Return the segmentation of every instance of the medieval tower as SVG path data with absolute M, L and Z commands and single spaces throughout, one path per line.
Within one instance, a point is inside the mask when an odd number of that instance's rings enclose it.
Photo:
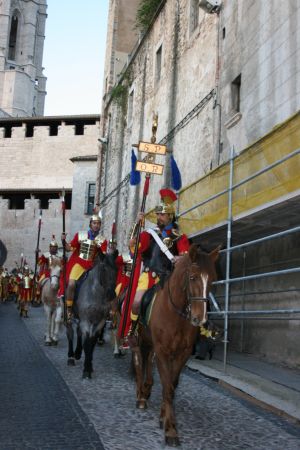
M 0 117 L 10 116 L 14 117 L 37 116 L 42 116 L 44 112 L 46 78 L 43 74 L 42 62 L 45 33 L 45 29 L 47 2 L 46 0 L 2 0 L 0 3 Z

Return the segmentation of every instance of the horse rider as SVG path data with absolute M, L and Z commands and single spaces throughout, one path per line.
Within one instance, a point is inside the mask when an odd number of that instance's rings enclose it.
M 55 238 L 55 235 L 52 235 L 52 239 L 50 242 L 49 247 L 49 251 L 44 253 L 39 257 L 38 262 L 39 268 L 38 281 L 40 285 L 42 285 L 41 284 L 45 278 L 49 278 L 50 276 L 50 269 L 51 259 L 53 258 L 57 258 L 61 259 L 62 258 L 62 254 L 58 249 L 58 244 Z
M 142 272 L 139 277 L 137 286 L 131 310 L 131 325 L 127 336 L 130 347 L 135 347 L 137 344 L 137 322 L 142 298 L 146 290 L 158 283 L 163 284 L 165 278 L 171 273 L 173 265 L 180 257 L 188 252 L 190 244 L 186 235 L 180 233 L 178 226 L 175 219 L 175 210 L 174 203 L 177 198 L 176 194 L 170 189 L 160 189 L 161 203 L 154 209 L 157 217 L 157 228 L 144 230 L 140 235 L 138 254 L 142 259 L 143 267 Z M 137 217 L 137 221 L 144 221 L 144 214 L 140 212 Z M 135 246 L 136 239 L 133 237 L 129 243 L 131 248 Z M 135 270 L 137 270 L 137 264 Z
M 93 267 L 94 260 L 98 252 L 102 252 L 104 255 L 107 251 L 107 242 L 105 238 L 99 234 L 101 226 L 101 218 L 99 214 L 94 214 L 90 217 L 89 228 L 87 231 L 81 231 L 76 233 L 70 243 L 66 243 L 66 234 L 62 233 L 61 237 L 63 245 L 65 245 L 65 250 L 69 252 L 72 251 L 72 254 L 69 259 L 66 266 L 66 285 L 67 287 L 65 296 L 67 309 L 67 321 L 70 322 L 73 316 L 73 305 L 75 293 L 76 282 L 85 272 Z M 57 296 L 62 296 L 64 293 L 64 286 L 63 273 L 60 280 L 60 288 Z

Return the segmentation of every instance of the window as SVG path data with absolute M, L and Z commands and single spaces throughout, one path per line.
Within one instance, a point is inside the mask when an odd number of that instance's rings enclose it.
M 156 52 L 156 67 L 155 80 L 157 83 L 160 79 L 161 77 L 161 73 L 162 55 L 162 45 L 161 45 Z
M 85 214 L 92 215 L 93 213 L 95 197 L 95 191 L 96 187 L 95 183 L 88 182 L 87 185 L 86 203 Z
M 199 21 L 199 0 L 191 0 L 190 3 L 190 34 L 197 28 Z
M 84 135 L 84 127 L 83 123 L 75 123 L 75 135 Z
M 231 95 L 232 111 L 235 112 L 240 112 L 240 101 L 241 81 L 241 74 L 239 74 L 231 84 Z
M 25 137 L 33 137 L 34 135 L 34 125 L 32 124 L 28 124 L 27 122 L 26 127 Z
M 14 61 L 16 58 L 16 45 L 17 41 L 18 21 L 18 17 L 15 15 L 13 15 L 11 22 L 10 34 L 9 39 L 9 46 L 8 59 Z

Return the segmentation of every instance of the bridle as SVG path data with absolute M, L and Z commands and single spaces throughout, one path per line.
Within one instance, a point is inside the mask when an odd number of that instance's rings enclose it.
M 185 308 L 182 310 L 177 307 L 174 302 L 172 296 L 170 288 L 170 277 L 167 281 L 168 289 L 168 296 L 171 304 L 173 308 L 176 312 L 178 314 L 186 320 L 191 321 L 191 310 L 192 302 L 203 302 L 207 304 L 209 298 L 205 297 L 193 296 L 192 297 L 190 289 L 190 281 L 195 279 L 191 274 L 188 268 L 185 273 L 185 281 L 183 291 L 186 292 L 186 298 L 187 300 Z M 199 264 L 193 263 L 189 266 L 195 266 L 200 268 Z

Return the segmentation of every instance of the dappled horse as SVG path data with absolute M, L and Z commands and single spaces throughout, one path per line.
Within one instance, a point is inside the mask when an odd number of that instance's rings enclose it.
M 96 256 L 94 267 L 83 275 L 83 279 L 80 282 L 79 290 L 75 296 L 73 308 L 74 312 L 74 319 L 72 323 L 67 323 L 68 353 L 68 365 L 75 365 L 75 359 L 80 359 L 83 349 L 85 354 L 83 378 L 90 378 L 93 371 L 92 361 L 94 348 L 98 337 L 99 337 L 104 326 L 110 310 L 110 302 L 116 297 L 114 292 L 117 270 L 115 264 L 116 255 L 112 254 L 104 255 L 100 253 Z M 73 351 L 74 330 L 73 326 L 76 322 L 77 340 L 75 352 Z
M 43 304 L 47 322 L 45 336 L 45 345 L 57 345 L 58 341 L 60 326 L 62 322 L 63 306 L 62 300 L 57 298 L 57 296 L 59 285 L 59 280 L 61 269 L 61 265 L 62 263 L 60 258 L 51 257 L 49 271 L 50 269 L 50 277 L 44 279 L 41 284 L 42 293 L 41 296 L 41 300 Z
M 136 377 L 137 408 L 143 409 L 147 407 L 147 400 L 150 396 L 153 383 L 152 366 L 153 358 L 155 354 L 159 374 L 162 386 L 162 400 L 160 414 L 160 426 L 164 429 L 166 445 L 176 446 L 180 444 L 176 429 L 175 414 L 173 408 L 173 399 L 181 371 L 192 352 L 193 345 L 200 326 L 207 321 L 207 305 L 209 289 L 212 281 L 216 279 L 215 262 L 218 258 L 219 247 L 209 254 L 205 253 L 192 244 L 188 254 L 184 255 L 176 264 L 173 271 L 162 288 L 158 290 L 152 306 L 151 316 L 148 325 L 139 325 L 138 347 L 133 349 L 133 359 Z

